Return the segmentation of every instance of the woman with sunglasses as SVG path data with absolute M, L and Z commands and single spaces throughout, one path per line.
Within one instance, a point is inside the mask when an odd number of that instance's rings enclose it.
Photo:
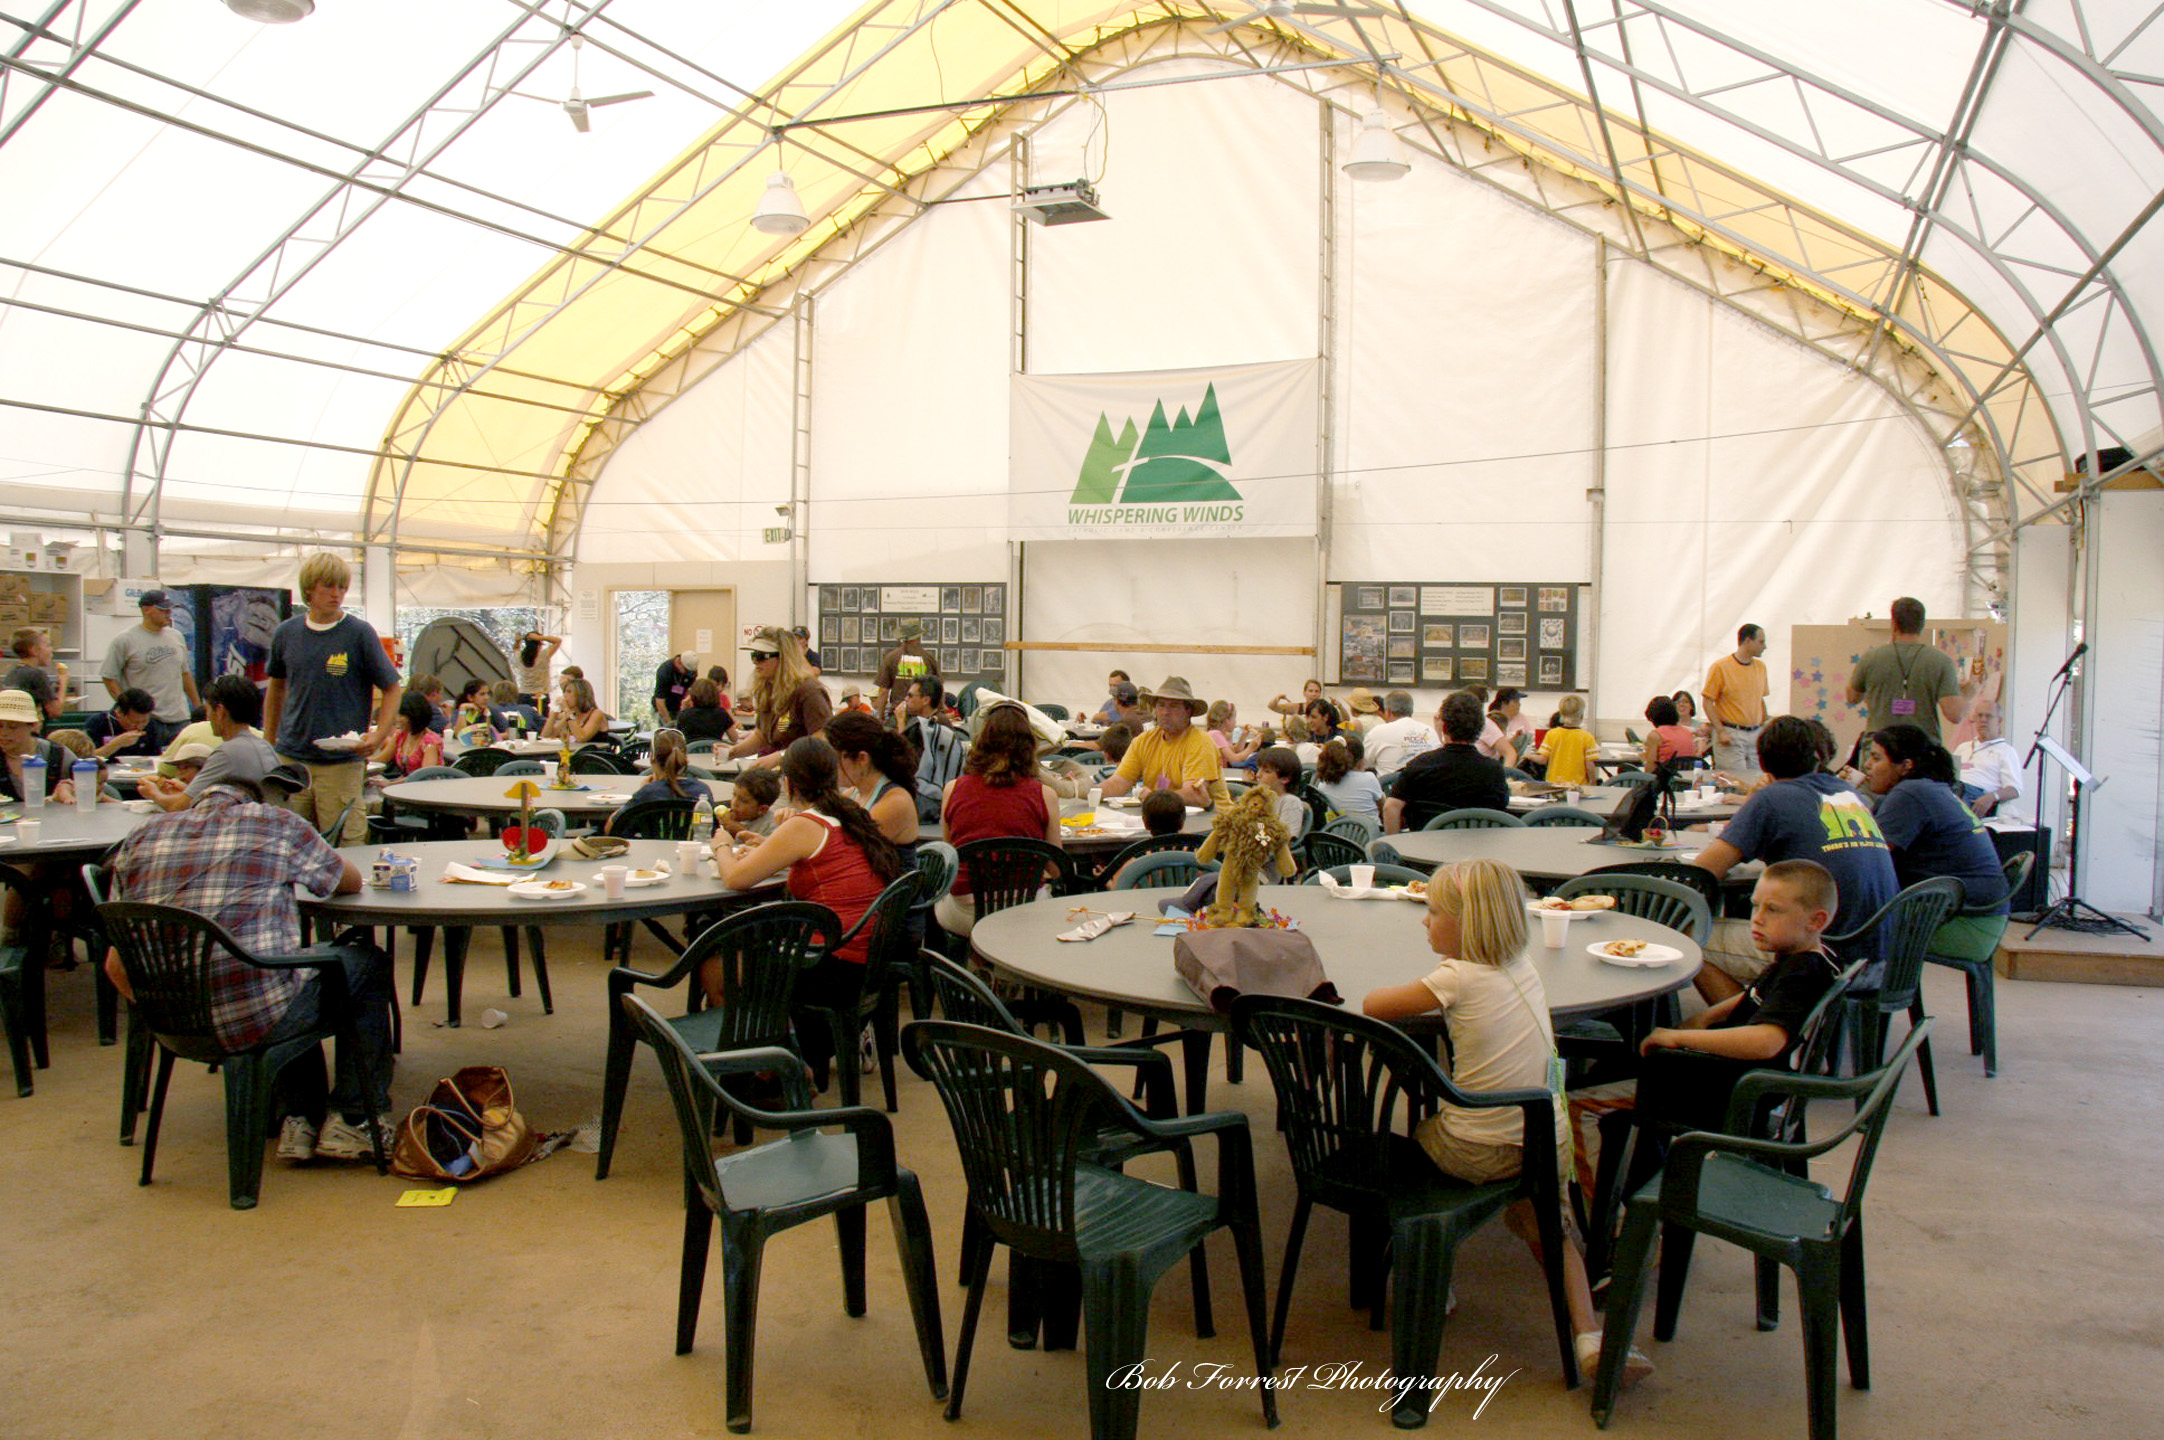
M 786 749 L 799 738 L 818 736 L 832 716 L 832 703 L 822 683 L 807 662 L 801 640 L 784 628 L 766 627 L 755 632 L 749 649 L 755 672 L 752 691 L 755 724 L 728 752 L 733 756 L 756 754 L 758 765 L 778 765 Z

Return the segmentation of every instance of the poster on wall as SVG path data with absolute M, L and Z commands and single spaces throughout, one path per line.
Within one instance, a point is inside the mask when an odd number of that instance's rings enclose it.
M 819 611 L 815 632 L 830 649 L 823 655 L 827 675 L 875 678 L 886 653 L 898 645 L 904 623 L 918 624 L 923 645 L 938 661 L 941 674 L 952 689 L 976 681 L 997 686 L 1004 683 L 1008 668 L 1004 650 L 1006 585 L 999 583 L 960 584 L 899 584 L 818 585 L 814 592 Z
M 1581 587 L 1576 584 L 1518 584 L 1484 585 L 1358 581 L 1339 584 L 1341 682 L 1441 686 L 1472 682 L 1556 691 L 1576 688 L 1576 619 Z
M 1016 375 L 1011 382 L 1009 533 L 1013 540 L 1255 538 L 1312 536 L 1317 533 L 1316 483 L 1319 449 L 1316 419 L 1320 361 L 1303 360 L 1207 369 L 1068 376 Z

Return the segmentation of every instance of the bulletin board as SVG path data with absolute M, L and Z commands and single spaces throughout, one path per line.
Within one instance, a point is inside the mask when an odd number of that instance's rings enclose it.
M 1338 683 L 1436 689 L 1475 683 L 1545 691 L 1578 690 L 1579 618 L 1583 586 L 1577 583 L 1472 584 L 1391 582 L 1344 582 L 1339 585 Z
M 1833 733 L 1844 759 L 1866 726 L 1867 716 L 1862 707 L 1849 707 L 1845 698 L 1848 680 L 1866 652 L 1891 641 L 1891 622 L 1885 619 L 1861 619 L 1845 625 L 1793 626 L 1790 638 L 1791 674 L 1787 713 L 1823 721 Z M 2007 626 L 1999 621 L 1957 619 L 1925 623 L 1924 638 L 1956 661 L 1964 686 L 1975 686 L 1975 696 L 1997 699 L 2006 674 Z M 1973 727 L 1965 721 L 1958 725 L 1941 719 L 1941 737 L 1949 749 L 1973 737 Z
M 900 643 L 900 628 L 905 619 L 919 620 L 923 627 L 922 647 L 936 657 L 941 677 L 950 689 L 976 680 L 998 689 L 1007 677 L 1008 600 L 1006 583 L 873 583 L 818 585 L 816 637 L 824 672 L 841 677 L 875 678 L 883 655 Z

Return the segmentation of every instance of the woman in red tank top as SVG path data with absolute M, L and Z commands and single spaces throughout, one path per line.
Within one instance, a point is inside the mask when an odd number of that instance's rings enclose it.
M 1056 792 L 1040 778 L 1036 757 L 1036 737 L 1021 705 L 1006 702 L 989 707 L 965 763 L 964 773 L 948 785 L 943 795 L 942 818 L 946 842 L 958 848 L 971 841 L 1000 838 L 1031 838 L 1060 846 L 1063 836 Z M 974 907 L 965 870 L 957 874 L 952 891 L 938 903 L 934 915 L 949 933 L 967 937 L 973 925 Z
M 745 889 L 786 868 L 792 898 L 822 904 L 834 911 L 845 930 L 855 925 L 901 871 L 897 853 L 868 812 L 839 789 L 837 757 L 825 740 L 813 735 L 796 740 L 787 748 L 780 768 L 786 796 L 797 811 L 741 855 L 725 845 L 715 847 L 721 881 L 734 889 Z M 855 994 L 866 958 L 866 940 L 861 935 L 808 971 L 798 985 L 798 999 L 815 1005 Z M 701 977 L 710 999 L 719 1002 L 719 962 Z

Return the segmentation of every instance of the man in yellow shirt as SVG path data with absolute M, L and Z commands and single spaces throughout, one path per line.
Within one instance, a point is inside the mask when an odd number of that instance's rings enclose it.
M 1230 802 L 1216 746 L 1192 722 L 1208 707 L 1194 696 L 1184 678 L 1174 676 L 1143 697 L 1151 706 L 1156 725 L 1135 737 L 1115 774 L 1105 780 L 1101 788 L 1106 798 L 1126 795 L 1140 782 L 1145 791 L 1169 788 L 1175 790 L 1186 804 L 1205 808 Z
M 1758 775 L 1757 739 L 1766 719 L 1766 699 L 1771 689 L 1767 669 L 1759 658 L 1767 647 L 1762 627 L 1747 623 L 1738 630 L 1736 651 L 1714 661 L 1701 693 L 1711 730 L 1714 769 L 1743 779 Z

